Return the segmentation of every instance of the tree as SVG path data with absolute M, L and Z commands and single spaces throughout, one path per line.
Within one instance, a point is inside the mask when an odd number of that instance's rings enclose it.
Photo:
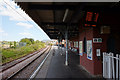
M 1 43 L 2 45 L 3 48 L 5 43 L 4 42 Z
M 41 41 L 37 40 L 36 39 L 36 43 L 39 43 Z
M 34 39 L 30 38 L 24 38 L 20 40 L 20 42 L 24 42 L 28 45 L 34 44 Z
M 12 42 L 10 42 L 10 49 L 12 46 Z
M 30 40 L 33 45 L 34 43 L 34 39 L 30 38 L 29 40 Z
M 14 48 L 16 48 L 16 41 L 14 41 Z

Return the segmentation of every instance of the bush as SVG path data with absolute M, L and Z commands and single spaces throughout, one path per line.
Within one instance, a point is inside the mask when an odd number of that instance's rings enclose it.
M 5 63 L 13 60 L 26 55 L 30 53 L 40 49 L 40 48 L 44 48 L 45 46 L 45 44 L 40 42 L 41 43 L 31 44 L 33 45 L 24 46 L 19 48 L 15 48 L 14 50 L 14 48 L 6 49 L 2 49 L 2 63 Z

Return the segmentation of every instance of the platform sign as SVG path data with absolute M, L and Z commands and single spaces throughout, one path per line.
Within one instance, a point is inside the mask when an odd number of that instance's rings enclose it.
M 92 49 L 92 40 L 88 40 L 87 43 L 87 58 L 91 60 L 92 60 L 92 54 L 93 56 Z
M 93 38 L 93 43 L 102 43 L 102 38 Z
M 79 55 L 83 56 L 83 41 L 79 41 Z

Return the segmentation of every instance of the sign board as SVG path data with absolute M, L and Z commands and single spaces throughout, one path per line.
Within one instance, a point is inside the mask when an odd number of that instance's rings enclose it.
M 83 56 L 83 41 L 79 41 L 79 55 Z
M 100 33 L 103 34 L 110 34 L 110 26 L 101 26 L 101 30 Z
M 92 60 L 92 54 L 93 56 L 92 49 L 92 40 L 88 40 L 87 43 L 87 58 L 91 60 Z
M 100 49 L 96 49 L 96 56 L 100 56 Z
M 78 48 L 78 41 L 75 41 L 74 43 L 74 47 Z
M 93 38 L 93 43 L 102 43 L 102 38 Z

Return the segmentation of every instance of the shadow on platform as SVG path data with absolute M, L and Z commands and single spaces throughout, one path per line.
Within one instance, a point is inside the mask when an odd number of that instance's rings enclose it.
M 65 49 L 55 49 L 55 52 L 53 56 L 50 64 L 48 70 L 46 78 L 92 78 L 92 76 L 83 69 L 82 68 L 79 64 L 79 59 L 80 61 L 79 57 L 80 59 L 79 55 L 76 54 L 76 53 L 69 51 L 68 55 L 68 59 L 69 63 L 68 61 L 68 66 L 65 65 Z

